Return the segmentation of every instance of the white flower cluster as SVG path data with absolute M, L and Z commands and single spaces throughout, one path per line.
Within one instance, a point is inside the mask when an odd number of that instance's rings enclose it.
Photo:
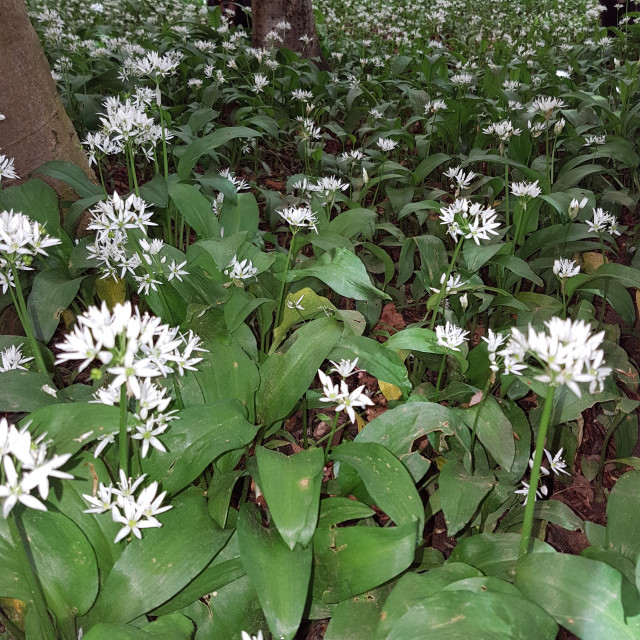
M 527 334 L 516 328 L 512 328 L 510 337 L 504 349 L 497 354 L 505 358 L 505 373 L 521 375 L 525 372 L 534 379 L 552 386 L 559 386 L 565 384 L 580 398 L 581 392 L 578 383 L 590 382 L 589 393 L 594 393 L 603 389 L 604 380 L 611 374 L 611 369 L 605 366 L 604 354 L 600 346 L 604 337 L 604 332 L 591 335 L 591 326 L 582 320 L 574 321 L 554 317 L 544 323 L 547 330 L 537 331 L 530 325 Z
M 73 332 L 68 335 L 65 341 L 57 345 L 61 352 L 56 359 L 57 364 L 74 360 L 83 360 L 79 367 L 80 372 L 96 359 L 106 366 L 106 371 L 114 376 L 107 393 L 103 390 L 99 400 L 108 404 L 116 404 L 120 388 L 125 383 L 128 394 L 141 401 L 144 380 L 167 375 L 177 368 L 180 375 L 186 370 L 195 370 L 195 365 L 203 359 L 193 356 L 194 352 L 207 351 L 200 346 L 200 339 L 192 332 L 186 335 L 180 334 L 178 329 L 162 323 L 160 318 L 141 313 L 129 303 L 116 304 L 111 313 L 103 301 L 101 308 L 91 307 L 78 317 Z M 106 402 L 110 397 L 115 401 Z
M 19 177 L 15 171 L 14 166 L 14 158 L 10 158 L 0 153 L 0 183 L 2 178 L 9 179 L 18 179 Z
M 499 122 L 491 124 L 483 129 L 483 133 L 494 136 L 501 142 L 506 142 L 513 136 L 517 136 L 521 134 L 522 130 L 518 128 L 514 128 L 512 122 L 508 120 L 504 120 Z
M 473 179 L 478 175 L 470 170 L 467 174 L 461 167 L 451 167 L 442 174 L 451 180 L 451 185 L 455 190 L 457 196 L 461 190 L 469 188 Z
M 562 258 L 554 261 L 553 268 L 553 273 L 561 280 L 565 280 L 574 276 L 580 273 L 580 266 L 576 264 L 574 260 L 570 260 Z
M 602 208 L 593 208 L 593 221 L 586 221 L 586 223 L 589 227 L 589 231 L 600 234 L 608 232 L 609 234 L 620 236 L 620 232 L 618 229 L 618 221 L 614 215 L 604 211 Z
M 4 295 L 10 287 L 15 287 L 12 270 L 14 266 L 18 270 L 31 270 L 30 263 L 37 254 L 47 256 L 46 248 L 56 245 L 61 244 L 61 240 L 47 235 L 44 229 L 38 222 L 34 222 L 23 213 L 7 210 L 0 212 L 0 286 Z
M 538 183 L 538 179 L 535 182 L 531 183 L 525 181 L 512 183 L 511 188 L 512 194 L 518 198 L 525 207 L 528 200 L 538 197 L 542 193 Z
M 461 289 L 469 284 L 467 281 L 462 280 L 461 276 L 457 274 L 451 274 L 444 288 L 444 295 L 445 297 L 458 292 Z M 441 289 L 430 287 L 430 290 L 438 295 L 440 293 Z M 440 279 L 440 284 L 443 285 L 446 277 L 446 274 L 443 273 Z
M 157 82 L 162 78 L 172 75 L 175 73 L 183 57 L 181 53 L 171 50 L 162 55 L 154 51 L 147 52 L 144 56 L 134 58 L 130 58 L 125 61 L 121 75 L 125 80 L 130 75 L 141 77 L 148 77 L 153 79 Z
M 132 533 L 140 540 L 142 535 L 140 530 L 146 528 L 156 528 L 162 526 L 156 516 L 171 509 L 171 505 L 161 506 L 166 495 L 165 491 L 156 496 L 159 484 L 154 481 L 147 487 L 141 490 L 137 498 L 133 495 L 145 479 L 146 474 L 141 475 L 134 481 L 126 476 L 125 472 L 121 468 L 120 473 L 120 480 L 115 487 L 111 484 L 107 486 L 100 482 L 96 495 L 83 494 L 83 498 L 92 506 L 83 513 L 99 514 L 110 511 L 113 521 L 123 525 L 113 541 L 117 543 Z
M 317 194 L 323 197 L 327 202 L 333 198 L 340 191 L 344 191 L 350 187 L 348 183 L 342 181 L 334 175 L 319 177 L 315 183 L 305 178 L 294 182 L 292 186 L 294 190 L 298 191 L 300 196 L 304 201 L 308 202 L 313 194 Z
M 21 366 L 34 359 L 31 357 L 23 357 L 21 349 L 23 345 L 15 346 L 15 345 L 0 351 L 0 357 L 2 364 L 0 367 L 0 373 L 6 372 L 12 370 L 27 370 L 27 367 Z
M 323 395 L 320 399 L 321 402 L 329 402 L 336 403 L 335 412 L 346 410 L 352 425 L 356 420 L 355 408 L 370 406 L 374 404 L 369 397 L 364 391 L 365 385 L 362 385 L 350 392 L 348 386 L 345 381 L 345 378 L 353 374 L 356 370 L 358 358 L 353 361 L 343 360 L 338 364 L 331 361 L 334 366 L 331 370 L 340 374 L 342 378 L 339 385 L 334 385 L 329 375 L 318 369 L 318 373 L 323 389 Z
M 168 281 L 176 278 L 181 281 L 183 275 L 189 275 L 183 268 L 187 261 L 177 264 L 174 259 L 170 265 L 166 265 L 166 256 L 158 257 L 164 245 L 161 239 L 148 240 L 143 238 L 135 242 L 129 235 L 128 230 L 140 229 L 147 236 L 147 227 L 156 224 L 151 221 L 153 212 L 147 210 L 147 204 L 140 198 L 132 194 L 123 200 L 116 192 L 105 201 L 98 203 L 97 207 L 91 210 L 92 219 L 87 228 L 96 231 L 95 241 L 87 245 L 88 255 L 99 263 L 103 272 L 103 277 L 124 278 L 126 273 L 130 273 L 139 286 L 138 293 L 148 295 L 150 289 L 156 290 L 161 281 L 156 278 L 162 277 Z M 141 276 L 135 272 L 142 267 L 144 272 Z
M 287 207 L 277 213 L 289 224 L 292 229 L 292 232 L 294 233 L 300 228 L 308 227 L 313 229 L 317 234 L 317 219 L 309 207 L 301 206 L 297 207 Z
M 251 260 L 246 259 L 241 262 L 237 260 L 237 255 L 234 255 L 233 259 L 224 271 L 224 274 L 234 281 L 249 279 L 257 275 L 258 269 L 254 267 Z
M 436 329 L 437 344 L 447 349 L 455 351 L 460 351 L 460 347 L 464 342 L 468 340 L 467 336 L 470 331 L 465 331 L 461 328 L 447 321 L 445 326 L 437 326 Z
M 545 498 L 549 493 L 547 486 L 543 483 L 542 478 L 548 476 L 552 473 L 559 476 L 560 474 L 571 475 L 566 471 L 567 465 L 562 456 L 563 448 L 561 448 L 556 455 L 552 457 L 551 453 L 545 448 L 544 453 L 547 459 L 548 467 L 541 466 L 540 471 L 541 475 L 540 479 L 540 483 L 534 495 L 535 500 Z M 528 499 L 529 487 L 529 483 L 522 481 L 522 488 L 514 491 L 515 494 L 524 495 L 525 499 L 522 506 L 526 506 Z M 529 467 L 533 469 L 534 459 L 533 455 L 529 461 Z
M 100 119 L 103 129 L 97 134 L 89 134 L 84 143 L 88 148 L 90 158 L 95 162 L 97 154 L 101 157 L 106 154 L 116 154 L 124 152 L 128 144 L 134 152 L 140 150 L 149 161 L 153 161 L 153 154 L 156 146 L 162 138 L 162 127 L 146 114 L 145 109 L 146 100 L 130 98 L 123 101 L 116 97 L 112 97 L 105 100 L 104 105 L 106 112 Z M 173 134 L 165 129 L 165 140 L 173 139 Z
M 15 505 L 19 502 L 27 507 L 43 511 L 47 510 L 42 501 L 47 499 L 49 491 L 49 477 L 73 479 L 73 475 L 57 470 L 67 462 L 72 454 L 55 455 L 48 458 L 48 448 L 51 443 L 45 440 L 45 434 L 33 440 L 27 425 L 20 430 L 1 417 L 0 422 L 0 499 L 2 499 L 2 517 L 6 519 Z M 40 499 L 30 493 L 37 487 Z
M 457 198 L 451 205 L 442 208 L 440 213 L 441 223 L 448 225 L 448 232 L 456 241 L 458 237 L 471 238 L 479 245 L 481 239 L 489 240 L 489 234 L 499 235 L 495 229 L 499 227 L 500 223 L 496 221 L 497 214 L 494 209 L 489 207 L 485 209 L 480 203 L 472 203 L 468 198 Z

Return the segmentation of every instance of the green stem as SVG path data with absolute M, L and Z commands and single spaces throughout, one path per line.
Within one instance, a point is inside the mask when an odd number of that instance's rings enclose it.
M 333 440 L 336 430 L 338 418 L 341 412 L 337 411 L 335 414 L 333 422 L 326 449 L 325 450 L 325 461 L 328 460 L 330 453 L 332 448 Z
M 479 419 L 491 386 L 493 375 L 490 375 L 484 387 L 481 400 L 478 407 L 474 421 L 471 437 L 471 444 L 470 448 L 471 458 L 471 471 L 474 472 L 475 468 L 475 460 L 474 455 L 475 443 L 477 436 L 477 430 Z
M 128 415 L 127 408 L 127 399 L 126 384 L 123 384 L 120 391 L 120 402 L 119 400 L 120 416 L 119 445 L 119 457 L 120 467 L 129 478 L 129 438 L 127 430 L 127 419 Z
M 608 278 L 604 277 L 604 281 L 603 298 L 601 307 L 599 315 L 599 328 L 603 328 L 602 327 L 604 323 L 607 301 L 608 289 Z M 603 260 L 603 264 L 606 264 L 606 256 L 604 244 L 603 239 L 601 234 L 599 234 L 600 243 Z
M 601 450 L 597 476 L 596 477 L 596 502 L 603 502 L 604 500 L 603 481 L 604 469 L 606 462 L 606 454 L 609 442 L 611 438 L 621 422 L 621 417 L 612 422 L 605 435 Z M 624 418 L 626 414 L 621 414 L 622 418 Z
M 274 329 L 279 326 L 282 316 L 284 304 L 284 292 L 286 284 L 286 276 L 290 267 L 292 252 L 295 241 L 295 232 L 292 232 L 292 237 L 289 248 L 284 272 L 283 273 L 282 280 L 279 292 L 276 320 L 274 327 Z
M 19 273 L 14 263 L 11 266 L 15 287 L 9 287 L 12 299 L 20 320 L 30 344 L 31 349 L 38 369 L 41 373 L 46 373 L 47 369 L 40 348 L 39 344 L 36 339 L 29 317 L 26 303 L 22 291 L 21 285 L 19 279 Z
M 56 640 L 56 635 L 51 619 L 48 614 L 43 590 L 37 575 L 34 571 L 30 562 L 27 550 L 29 546 L 28 538 L 20 529 L 18 521 L 18 517 L 14 511 L 7 519 L 8 525 L 14 546 L 16 554 L 21 567 L 21 571 L 25 578 L 29 589 L 33 598 L 33 603 L 40 621 L 41 630 L 44 634 L 43 640 Z
M 439 369 L 438 374 L 435 391 L 434 403 L 438 403 L 439 399 L 440 387 L 444 370 L 445 365 L 447 356 L 447 353 L 443 354 Z
M 509 182 L 509 166 L 508 161 L 505 155 L 505 188 L 505 213 L 506 233 L 505 240 L 509 241 L 508 240 L 510 233 L 510 204 L 509 199 L 510 195 Z
M 433 331 L 443 297 L 445 297 L 446 286 L 453 269 L 463 242 L 463 237 L 459 238 L 454 251 L 452 259 L 447 271 L 443 282 L 437 295 L 432 317 L 430 322 L 429 329 Z
M 551 416 L 555 391 L 555 387 L 548 387 L 548 392 L 544 403 L 542 415 L 537 437 L 533 466 L 531 472 L 529 488 L 525 509 L 523 525 L 520 543 L 519 556 L 522 557 L 528 553 L 533 523 L 533 516 L 538 485 L 540 477 L 540 470 L 546 438 Z

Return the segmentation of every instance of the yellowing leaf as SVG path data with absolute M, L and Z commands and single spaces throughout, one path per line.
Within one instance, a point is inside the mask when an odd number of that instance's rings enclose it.
M 358 434 L 367 424 L 367 423 L 357 412 L 356 415 L 357 426 Z
M 109 278 L 96 280 L 96 288 L 99 298 L 106 302 L 108 307 L 111 309 L 118 303 L 124 304 L 126 297 L 126 282 L 122 279 L 116 279 L 109 277 Z
M 590 275 L 603 264 L 603 255 L 599 252 L 585 252 L 582 256 L 583 269 L 586 274 Z
M 400 388 L 393 384 L 378 380 L 378 384 L 381 392 L 387 400 L 397 400 L 401 398 L 402 394 Z

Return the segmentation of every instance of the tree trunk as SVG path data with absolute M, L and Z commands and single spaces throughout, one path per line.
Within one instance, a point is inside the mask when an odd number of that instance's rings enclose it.
M 50 68 L 36 33 L 29 20 L 24 0 L 0 0 L 0 112 L 7 118 L 0 123 L 0 147 L 2 154 L 15 159 L 15 170 L 22 180 L 27 179 L 33 171 L 46 162 L 53 160 L 66 160 L 79 166 L 92 180 L 96 180 L 73 126 L 59 98 Z M 61 183 L 52 184 L 61 196 Z M 7 181 L 7 184 L 15 184 L 19 181 Z M 6 186 L 4 179 L 1 186 Z
M 322 66 L 326 66 L 319 45 L 312 7 L 311 0 L 252 0 L 252 21 L 253 47 L 269 46 L 264 37 L 271 31 L 275 31 L 284 38 L 284 46 L 308 58 L 320 58 Z M 286 31 L 277 28 L 277 24 L 282 21 L 290 22 L 291 29 Z M 307 35 L 310 39 L 307 43 L 299 39 Z

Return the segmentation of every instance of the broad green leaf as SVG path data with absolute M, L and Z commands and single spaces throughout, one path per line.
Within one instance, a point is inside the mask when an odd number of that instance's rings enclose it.
M 600 165 L 594 164 L 587 165 L 579 166 L 564 172 L 560 171 L 558 177 L 554 183 L 552 188 L 554 192 L 562 192 L 579 185 L 581 181 L 590 176 L 606 173 L 606 169 Z
M 509 580 L 513 580 L 519 555 L 520 534 L 500 533 L 502 534 L 480 534 L 462 540 L 453 550 L 448 562 L 464 562 L 479 569 L 486 575 L 502 577 Z M 551 546 L 537 539 L 533 540 L 532 554 L 553 554 L 553 558 L 558 556 Z
M 388 591 L 388 587 L 382 587 L 340 602 L 335 609 L 324 635 L 324 640 L 370 640 L 373 636 L 374 632 L 379 620 L 380 611 Z
M 187 179 L 191 176 L 191 172 L 196 163 L 201 156 L 220 147 L 233 139 L 242 138 L 250 138 L 259 137 L 261 134 L 253 129 L 246 127 L 225 127 L 196 140 L 188 145 L 182 155 L 178 164 L 178 174 L 181 180 Z
M 309 387 L 315 376 L 317 371 L 341 336 L 342 330 L 340 324 L 330 318 L 321 318 L 306 324 L 300 328 L 274 353 L 270 355 L 262 365 L 260 370 L 261 380 L 256 399 L 257 414 L 260 421 L 269 424 L 287 416 Z
M 256 591 L 269 625 L 270 630 L 275 637 L 291 640 L 295 635 L 300 623 L 308 593 L 312 564 L 312 548 L 297 546 L 293 551 L 287 546 L 275 528 L 266 529 L 262 526 L 259 512 L 256 506 L 246 503 L 241 507 L 238 525 L 238 538 L 240 555 L 246 571 Z
M 376 377 L 380 381 L 392 384 L 400 388 L 405 396 L 411 391 L 411 383 L 409 382 L 406 368 L 399 356 L 377 341 L 364 336 L 350 336 L 341 339 L 330 354 L 329 359 L 338 362 L 342 359 L 358 359 L 357 367 Z
M 518 595 L 491 592 L 455 591 L 448 590 L 431 596 L 413 607 L 401 617 L 387 633 L 376 633 L 375 640 L 422 640 L 426 637 L 436 637 L 440 640 L 458 640 L 462 638 L 480 638 L 484 640 L 554 640 L 558 630 L 553 620 L 538 607 Z
M 80 167 L 68 161 L 54 160 L 41 165 L 34 173 L 48 176 L 66 183 L 70 186 L 81 196 L 85 198 L 102 194 L 103 192 L 101 187 L 93 183 Z
M 153 479 L 163 483 L 163 489 L 171 493 L 178 492 L 199 476 L 206 467 L 223 453 L 243 447 L 252 441 L 258 428 L 247 421 L 244 409 L 240 403 L 234 400 L 228 400 L 206 405 L 206 411 L 199 405 L 189 406 L 176 414 L 179 419 L 172 421 L 169 429 L 161 438 L 168 452 L 153 451 L 143 462 L 143 469 Z
M 28 309 L 29 317 L 37 339 L 45 343 L 51 339 L 60 321 L 60 315 L 74 299 L 85 276 L 71 279 L 66 269 L 57 268 L 44 270 L 37 273 L 33 281 L 32 288 L 28 300 Z
M 421 279 L 423 285 L 428 291 L 430 286 L 439 287 L 440 278 L 442 273 L 444 273 L 448 264 L 446 249 L 441 239 L 431 235 L 421 235 L 413 239 L 420 253 L 421 259 L 421 263 L 420 270 L 416 273 Z
M 416 522 L 406 522 L 400 526 L 387 528 L 358 526 L 318 528 L 314 537 L 314 559 L 313 588 L 315 596 L 328 603 L 335 603 L 366 592 L 387 582 L 405 570 L 413 562 L 418 531 Z
M 445 463 L 440 472 L 438 480 L 439 484 L 440 498 L 448 535 L 452 537 L 465 527 L 479 508 L 481 502 L 492 489 L 496 483 L 493 474 L 487 471 L 477 471 L 471 476 L 459 461 L 452 460 Z
M 207 511 L 205 500 L 197 489 L 190 488 L 172 501 L 173 508 L 159 516 L 162 527 L 145 529 L 141 540 L 133 537 L 104 581 L 99 597 L 89 616 L 91 622 L 129 622 L 156 608 L 180 591 L 202 571 L 227 542 L 232 532 L 216 530 Z
M 0 374 L 0 412 L 30 412 L 52 404 L 56 403 L 56 390 L 49 375 L 30 371 L 10 370 Z
M 360 502 L 347 498 L 336 496 L 335 497 L 323 498 L 320 503 L 320 527 L 332 526 L 350 520 L 354 520 L 366 518 L 373 516 L 375 512 L 367 506 Z
M 286 544 L 293 550 L 298 543 L 305 547 L 313 537 L 318 519 L 320 492 L 323 478 L 324 456 L 323 450 L 318 448 L 311 449 L 289 456 L 257 446 L 256 451 L 260 488 L 266 500 L 274 523 Z
M 329 223 L 328 228 L 330 232 L 349 239 L 362 235 L 370 239 L 373 234 L 377 214 L 370 209 L 356 208 L 345 211 L 338 215 Z
M 607 503 L 607 517 L 606 540 L 608 547 L 617 551 L 635 563 L 640 553 L 640 471 L 632 471 L 624 474 L 616 483 L 612 490 Z
M 510 469 L 514 461 L 515 453 L 515 443 L 513 427 L 501 409 L 499 404 L 493 397 L 488 396 L 483 403 L 466 409 L 457 409 L 456 413 L 468 427 L 471 431 L 476 424 L 476 432 L 480 441 L 486 448 L 489 453 L 503 469 Z
M 424 514 L 422 502 L 409 473 L 402 463 L 385 447 L 377 443 L 347 442 L 333 449 L 329 458 L 351 466 L 357 471 L 377 506 L 386 513 L 397 525 L 418 521 L 418 530 L 421 531 L 424 524 Z
M 462 424 L 456 413 L 449 408 L 436 403 L 420 402 L 410 402 L 386 411 L 366 425 L 362 431 L 355 437 L 355 442 L 375 442 L 381 444 L 395 455 L 399 457 L 410 452 L 415 441 L 434 432 L 438 432 L 439 448 L 443 450 L 454 447 L 458 450 L 468 450 L 470 443 L 470 435 L 467 427 Z
M 237 203 L 233 203 L 225 199 L 220 214 L 220 225 L 224 230 L 224 235 L 231 235 L 238 232 L 246 231 L 250 239 L 258 231 L 259 217 L 258 205 L 252 193 L 239 193 L 237 197 Z
M 170 614 L 159 618 L 141 627 L 131 625 L 114 623 L 99 623 L 90 629 L 83 637 L 88 640 L 191 640 L 194 629 L 194 624 L 189 618 L 180 614 Z
M 605 263 L 596 269 L 591 275 L 581 274 L 570 279 L 567 284 L 567 295 L 570 296 L 578 289 L 595 280 L 605 277 L 613 279 L 617 281 L 625 287 L 640 289 L 640 272 L 636 269 L 622 264 L 612 263 Z
M 365 300 L 380 299 L 389 300 L 390 296 L 373 286 L 365 267 L 359 258 L 353 253 L 343 248 L 337 248 L 332 251 L 324 254 L 311 266 L 299 269 L 295 269 L 288 272 L 286 278 L 288 282 L 296 281 L 309 276 L 316 277 L 327 285 L 337 294 L 357 300 Z
M 621 574 L 626 580 L 628 584 L 623 581 L 622 588 L 632 586 L 635 591 L 636 575 L 636 564 L 618 552 L 611 549 L 606 549 L 595 547 L 588 547 L 579 555 L 586 558 L 606 564 L 610 566 Z M 623 601 L 625 595 L 623 591 Z
M 525 278 L 539 286 L 543 286 L 544 283 L 540 277 L 536 275 L 527 262 L 515 256 L 509 255 L 497 255 L 491 259 L 491 262 L 509 270 L 521 278 Z
M 217 221 L 213 213 L 210 201 L 194 186 L 182 183 L 170 183 L 168 187 L 170 197 L 178 210 L 200 238 L 208 238 L 216 235 Z
M 109 514 L 91 514 L 83 512 L 90 506 L 82 495 L 95 496 L 100 482 L 107 486 L 112 482 L 104 463 L 89 452 L 78 452 L 63 469 L 73 475 L 73 479 L 59 480 L 61 490 L 50 490 L 47 502 L 69 518 L 80 528 L 92 546 L 100 575 L 104 577 L 108 574 L 123 549 L 122 545 L 115 545 L 113 542 L 121 525 L 113 521 Z
M 47 433 L 47 437 L 55 441 L 57 453 L 75 453 L 87 444 L 98 437 L 110 434 L 119 430 L 119 408 L 95 403 L 84 403 L 76 402 L 67 404 L 57 404 L 34 411 L 22 424 L 31 423 L 30 431 L 35 434 Z
M 270 352 L 273 352 L 281 344 L 289 330 L 295 325 L 307 320 L 317 318 L 320 314 L 325 315 L 328 310 L 338 313 L 339 311 L 326 297 L 320 296 L 307 286 L 295 292 L 289 293 L 287 296 L 280 325 L 274 328 L 273 335 L 273 342 Z
M 430 329 L 415 327 L 410 327 L 392 335 L 384 344 L 385 347 L 397 351 L 406 350 L 426 353 L 443 354 L 448 354 L 456 358 L 460 364 L 463 371 L 466 371 L 468 364 L 462 352 L 452 352 L 444 347 L 437 344 L 437 340 L 436 333 Z
M 421 162 L 416 168 L 412 175 L 414 185 L 417 185 L 434 171 L 439 166 L 450 159 L 449 155 L 441 153 L 436 153 L 430 155 Z
M 51 511 L 44 512 L 26 508 L 22 513 L 21 518 L 29 544 L 28 554 L 33 562 L 43 588 L 48 606 L 60 621 L 84 614 L 89 610 L 98 592 L 98 571 L 93 550 L 82 531 L 65 515 Z M 6 520 L 0 518 L 0 566 L 8 568 L 9 576 L 15 581 L 13 585 L 5 583 L 4 576 L 0 581 L 0 595 L 20 599 L 31 600 L 26 581 L 16 560 Z
M 517 563 L 516 585 L 527 598 L 540 606 L 560 624 L 583 640 L 637 640 L 640 634 L 640 626 L 636 615 L 635 624 L 625 624 L 625 614 L 622 601 L 622 575 L 606 564 L 585 558 L 563 554 L 528 554 Z
M 209 485 L 208 496 L 208 508 L 211 516 L 218 526 L 225 529 L 228 516 L 232 493 L 238 479 L 244 475 L 245 471 L 232 469 L 225 472 L 215 471 Z
M 391 632 L 397 622 L 414 606 L 418 605 L 427 598 L 441 592 L 449 585 L 468 578 L 481 577 L 482 573 L 477 569 L 463 563 L 449 562 L 445 565 L 423 573 L 407 572 L 397 582 L 384 604 L 380 622 L 375 637 L 385 637 L 387 633 Z
M 206 568 L 169 600 L 153 611 L 152 615 L 162 615 L 178 611 L 198 600 L 221 589 L 245 576 L 245 572 L 239 554 L 237 536 L 233 531 L 229 531 L 231 536 L 225 545 L 215 556 Z
M 534 507 L 534 520 L 540 520 L 556 524 L 570 531 L 584 530 L 584 523 L 566 504 L 554 499 L 537 502 Z M 521 524 L 524 518 L 524 508 L 512 508 L 500 523 L 500 529 L 512 531 L 516 533 L 521 530 Z
M 203 359 L 197 366 L 197 370 L 175 380 L 180 388 L 183 401 L 186 407 L 197 404 L 212 404 L 233 399 L 242 403 L 250 420 L 254 418 L 255 393 L 259 382 L 259 375 L 257 367 L 235 336 L 229 334 L 225 329 L 211 338 L 203 336 L 203 346 L 209 351 L 199 354 Z M 189 326 L 199 335 L 197 327 L 193 322 Z M 224 321 L 220 318 L 222 327 Z

